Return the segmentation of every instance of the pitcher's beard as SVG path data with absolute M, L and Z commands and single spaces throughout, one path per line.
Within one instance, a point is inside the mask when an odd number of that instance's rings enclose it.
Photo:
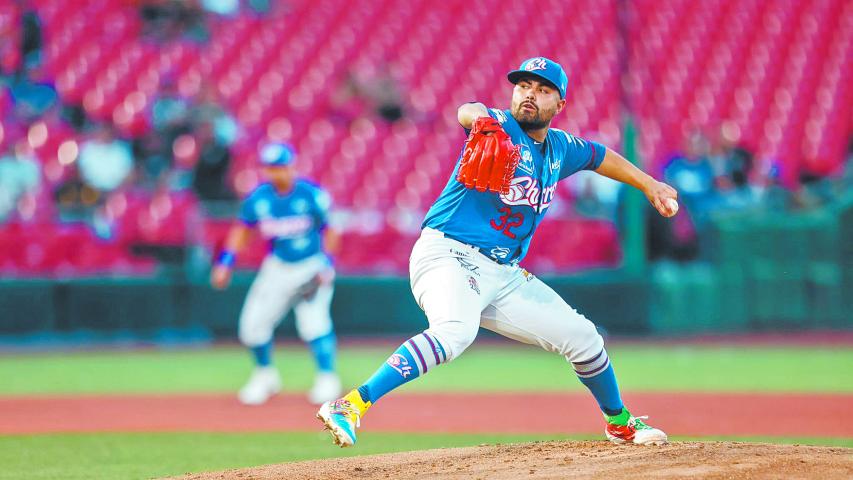
M 523 131 L 537 130 L 542 129 L 548 126 L 550 122 L 543 121 L 537 118 L 537 119 L 529 121 L 523 120 L 517 120 L 517 122 Z
M 542 120 L 539 115 L 538 111 L 534 114 L 527 114 L 519 112 L 513 116 L 523 131 L 538 130 L 548 126 L 549 122 Z

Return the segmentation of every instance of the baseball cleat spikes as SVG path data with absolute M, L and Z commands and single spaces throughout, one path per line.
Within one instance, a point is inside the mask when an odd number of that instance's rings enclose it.
M 319 410 L 316 416 L 324 425 L 329 431 L 333 439 L 334 444 L 343 448 L 351 446 L 355 444 L 356 440 L 355 429 L 360 426 L 360 415 L 358 409 L 345 399 L 339 399 L 337 400 L 324 403 Z

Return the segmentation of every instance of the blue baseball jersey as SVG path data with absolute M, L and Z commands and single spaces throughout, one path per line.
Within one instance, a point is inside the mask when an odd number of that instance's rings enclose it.
M 605 147 L 598 143 L 579 138 L 558 129 L 549 129 L 545 142 L 539 143 L 525 133 L 508 110 L 489 109 L 489 115 L 500 122 L 514 144 L 520 146 L 521 159 L 511 182 L 510 192 L 505 195 L 466 188 L 456 180 L 461 154 L 446 186 L 427 214 L 422 226 L 442 231 L 448 237 L 478 247 L 484 254 L 501 263 L 511 263 L 521 261 L 526 254 L 533 234 L 553 200 L 558 181 L 584 169 L 594 170 L 600 166 L 605 154 Z
M 281 194 L 269 183 L 260 184 L 244 201 L 239 214 L 239 219 L 249 226 L 257 226 L 260 233 L 269 240 L 271 252 L 283 261 L 294 262 L 307 258 L 322 251 L 322 232 L 326 225 L 331 199 L 327 192 L 306 180 L 298 179 L 289 193 Z

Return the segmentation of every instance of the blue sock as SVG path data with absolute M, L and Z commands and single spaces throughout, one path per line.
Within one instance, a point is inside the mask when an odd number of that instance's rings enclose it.
M 606 414 L 611 416 L 620 414 L 624 406 L 620 394 L 614 370 L 604 349 L 590 360 L 579 362 L 573 362 L 573 367 L 581 382 L 588 388 L 595 398 L 601 410 Z
M 428 372 L 429 369 L 447 361 L 447 356 L 445 350 L 435 337 L 427 333 L 421 333 L 404 342 L 387 360 L 358 390 L 363 400 L 373 403 L 392 390 Z
M 260 367 L 265 367 L 271 365 L 272 361 L 272 357 L 273 343 L 271 338 L 269 341 L 261 345 L 250 348 L 255 360 L 256 365 Z
M 308 342 L 308 344 L 314 357 L 319 372 L 334 372 L 336 360 L 336 336 L 333 331 L 325 335 Z

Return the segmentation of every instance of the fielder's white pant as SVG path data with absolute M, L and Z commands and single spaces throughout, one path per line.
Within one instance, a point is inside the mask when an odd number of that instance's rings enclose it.
M 474 340 L 480 326 L 520 342 L 536 345 L 564 356 L 570 362 L 584 362 L 602 352 L 604 341 L 591 322 L 569 306 L 559 295 L 537 278 L 517 265 L 501 265 L 486 257 L 476 248 L 445 237 L 437 230 L 425 228 L 414 247 L 410 259 L 410 281 L 414 297 L 427 316 L 429 327 L 426 331 L 436 337 L 446 350 L 448 361 L 460 355 Z
M 297 334 L 306 343 L 330 333 L 333 329 L 330 313 L 330 306 L 333 293 L 333 287 L 331 281 L 321 284 L 314 296 L 308 299 L 303 298 L 302 290 L 318 273 L 332 269 L 325 255 L 318 254 L 297 262 L 285 262 L 274 255 L 268 255 L 263 262 L 258 274 L 250 288 L 241 311 L 239 322 L 239 338 L 242 343 L 250 348 L 264 344 L 272 339 L 274 330 L 290 309 L 294 308 Z

